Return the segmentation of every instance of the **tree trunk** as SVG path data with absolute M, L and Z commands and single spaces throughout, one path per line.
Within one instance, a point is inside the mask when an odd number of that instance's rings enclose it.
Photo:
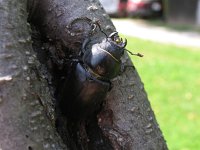
M 37 60 L 36 55 L 33 51 L 31 45 L 30 26 L 27 21 L 26 1 L 20 0 L 4 0 L 0 2 L 0 21 L 1 25 L 0 32 L 0 78 L 0 149 L 5 150 L 22 150 L 65 149 L 65 147 L 57 133 L 53 125 L 53 108 L 45 106 L 51 106 L 52 102 L 52 98 L 46 81 L 42 77 L 38 75 L 39 62 Z M 47 107 L 49 114 L 46 114 Z
M 67 149 L 63 142 L 71 149 L 123 149 L 132 150 L 136 149 L 147 150 L 152 149 L 156 150 L 167 149 L 164 139 L 156 121 L 137 71 L 133 68 L 129 68 L 123 73 L 112 81 L 113 87 L 107 96 L 105 105 L 96 117 L 89 121 L 90 122 L 77 128 L 66 117 L 61 115 L 56 105 L 56 101 L 59 96 L 59 78 L 63 76 L 61 70 L 65 67 L 60 58 L 72 53 L 78 54 L 83 41 L 88 36 L 91 29 L 88 23 L 81 20 L 73 24 L 77 25 L 69 29 L 70 25 L 78 18 L 88 18 L 94 22 L 99 22 L 101 29 L 108 34 L 115 30 L 114 26 L 98 1 L 94 0 L 28 0 L 29 20 L 32 26 L 32 41 L 30 35 L 30 27 L 27 21 L 26 2 L 21 0 L 5 0 L 0 2 L 0 16 L 1 27 L 0 52 L 0 144 L 0 149 L 6 150 L 15 149 L 23 150 L 46 149 Z M 123 65 L 132 65 L 129 57 L 126 53 L 122 59 Z M 94 40 L 103 38 L 103 34 L 95 34 Z M 54 58 L 46 58 L 49 56 Z M 80 135 L 82 139 L 77 136 Z

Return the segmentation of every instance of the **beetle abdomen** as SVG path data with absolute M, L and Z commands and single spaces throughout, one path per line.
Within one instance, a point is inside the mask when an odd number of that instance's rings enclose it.
M 85 118 L 93 114 L 97 110 L 99 110 L 104 98 L 109 90 L 110 86 L 110 83 L 99 80 L 92 77 L 90 73 L 84 68 L 82 64 L 78 63 L 74 66 L 74 67 L 73 71 L 69 80 L 63 85 L 67 85 L 66 86 L 63 90 L 63 97 L 61 103 L 60 102 L 62 111 L 66 113 L 66 115 L 73 119 L 76 119 Z

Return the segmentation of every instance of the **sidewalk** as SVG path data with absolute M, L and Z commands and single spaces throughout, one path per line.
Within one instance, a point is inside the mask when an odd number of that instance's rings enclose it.
M 159 42 L 172 44 L 184 46 L 200 47 L 200 33 L 194 32 L 188 32 L 184 31 L 182 32 L 168 29 L 164 27 L 155 26 L 149 25 L 145 23 L 139 22 L 132 19 L 112 19 L 113 22 L 118 32 L 126 35 L 140 38 L 154 41 Z

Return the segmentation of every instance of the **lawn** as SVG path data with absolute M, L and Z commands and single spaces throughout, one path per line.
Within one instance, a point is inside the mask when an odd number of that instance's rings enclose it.
M 130 56 L 143 81 L 152 107 L 155 113 L 157 120 L 160 125 L 162 131 L 167 142 L 167 144 L 170 150 L 195 150 L 200 149 L 200 90 L 200 48 L 182 47 L 166 44 L 162 44 L 130 37 L 126 37 L 128 40 L 128 44 L 127 48 L 133 52 L 139 52 L 145 55 L 143 58 L 132 56 Z

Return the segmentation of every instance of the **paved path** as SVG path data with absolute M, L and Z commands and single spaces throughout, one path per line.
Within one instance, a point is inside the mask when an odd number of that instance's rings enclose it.
M 177 31 L 168 29 L 164 27 L 162 27 L 150 25 L 149 24 L 138 21 L 134 21 L 130 19 L 112 19 L 113 22 L 118 32 L 123 34 L 149 40 L 160 42 L 167 43 L 184 46 L 188 46 L 199 47 L 200 49 L 200 33 L 194 32 Z

